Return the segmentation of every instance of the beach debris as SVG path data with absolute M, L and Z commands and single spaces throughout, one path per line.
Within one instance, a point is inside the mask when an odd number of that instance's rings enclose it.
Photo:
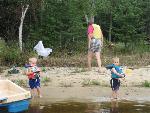
M 8 74 L 18 74 L 19 73 L 19 69 L 14 65 L 8 72 Z
M 52 49 L 50 48 L 44 48 L 42 41 L 39 41 L 37 45 L 35 46 L 33 50 L 35 50 L 39 56 L 46 57 L 52 52 Z

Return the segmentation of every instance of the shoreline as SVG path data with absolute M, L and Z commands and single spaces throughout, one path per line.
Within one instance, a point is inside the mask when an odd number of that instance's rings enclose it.
M 61 68 L 53 67 L 46 67 L 46 71 L 44 71 L 41 77 L 41 89 L 43 94 L 43 98 L 41 99 L 32 99 L 33 101 L 42 103 L 47 102 L 59 102 L 66 101 L 93 102 L 111 101 L 110 98 L 111 93 L 110 82 L 111 77 L 110 76 L 110 71 L 103 68 L 105 73 L 101 73 L 97 72 L 98 68 L 94 67 L 93 66 L 92 71 L 87 71 L 87 69 L 85 68 L 81 68 L 73 67 L 75 68 L 69 67 L 59 67 Z M 121 80 L 121 86 L 119 92 L 120 95 L 118 100 L 120 101 L 124 100 L 131 101 L 150 102 L 150 98 L 149 91 L 150 93 L 150 88 L 143 87 L 142 85 L 146 80 L 149 81 L 150 79 L 150 66 L 148 66 L 145 68 L 134 69 L 131 75 L 127 76 L 126 76 L 125 80 Z M 0 74 L 0 79 L 8 79 L 12 81 L 28 90 L 29 90 L 28 85 L 28 80 L 27 76 L 23 74 L 23 68 L 19 68 L 20 73 L 8 75 L 8 69 L 4 71 L 5 72 Z M 46 85 L 48 86 L 43 86 Z
M 41 98 L 36 97 L 32 99 L 32 103 L 36 104 L 36 102 L 41 103 L 39 104 L 54 103 L 67 102 L 71 101 L 76 102 L 86 102 L 84 103 L 91 102 L 108 102 L 112 101 L 110 97 L 111 95 L 111 88 L 107 87 L 69 87 L 65 88 L 59 87 L 54 87 L 48 86 L 46 87 L 42 87 L 41 89 L 43 97 Z M 119 92 L 120 94 L 119 99 L 118 97 L 117 101 L 130 101 L 141 102 L 139 103 L 144 102 L 150 103 L 150 98 L 149 91 L 150 93 L 150 88 L 146 88 L 130 87 L 131 88 L 125 87 L 121 87 Z

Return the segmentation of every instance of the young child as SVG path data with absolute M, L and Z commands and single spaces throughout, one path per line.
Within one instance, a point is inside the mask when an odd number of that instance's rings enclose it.
M 29 85 L 31 89 L 31 92 L 33 96 L 33 98 L 36 94 L 37 92 L 38 97 L 40 97 L 41 99 L 42 95 L 41 97 L 40 84 L 40 78 L 41 72 L 39 67 L 37 67 L 37 58 L 36 58 L 32 57 L 34 58 L 29 58 L 29 64 L 27 65 L 26 66 L 27 69 L 26 74 L 28 77 L 29 81 Z
M 120 65 L 119 67 L 119 58 L 115 57 L 117 58 L 113 58 L 113 64 L 112 64 L 107 67 L 106 68 L 110 67 L 108 68 L 111 69 L 111 78 L 110 82 L 112 90 L 112 97 L 113 99 L 117 99 L 118 95 L 118 91 L 120 86 L 120 78 L 121 78 L 125 77 L 125 73 L 124 75 L 121 67 Z

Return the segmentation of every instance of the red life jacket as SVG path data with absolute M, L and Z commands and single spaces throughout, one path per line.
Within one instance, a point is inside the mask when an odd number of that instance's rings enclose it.
M 40 72 L 40 69 L 36 65 L 32 65 L 30 68 L 32 68 L 35 67 L 34 69 L 36 70 L 31 70 L 31 71 L 34 71 L 32 73 L 28 74 L 28 77 L 29 79 L 36 79 L 36 74 L 37 74 L 37 72 Z M 35 66 L 36 66 L 36 67 Z
M 29 79 L 34 79 L 35 77 L 33 72 L 27 75 Z

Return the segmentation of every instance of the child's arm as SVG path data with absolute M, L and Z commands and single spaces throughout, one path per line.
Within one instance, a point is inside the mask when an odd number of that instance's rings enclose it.
M 112 70 L 111 71 L 118 76 L 122 78 L 125 77 L 123 74 L 119 74 L 115 69 L 116 68 L 112 68 Z
M 42 75 L 42 71 L 41 68 L 38 67 L 35 73 L 37 73 L 41 76 Z

